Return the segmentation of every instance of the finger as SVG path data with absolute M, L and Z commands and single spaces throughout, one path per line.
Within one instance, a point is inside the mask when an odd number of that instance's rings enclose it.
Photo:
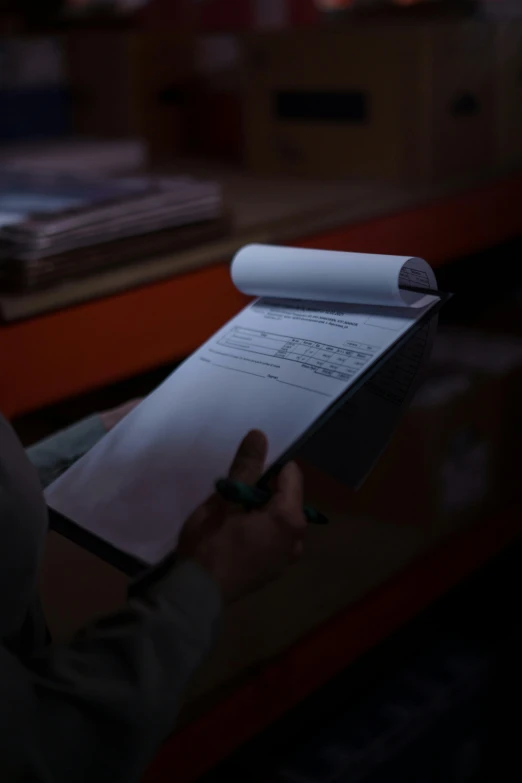
M 291 462 L 282 469 L 277 478 L 276 487 L 276 491 L 269 507 L 279 515 L 285 517 L 286 521 L 296 528 L 306 528 L 306 520 L 303 509 L 303 481 L 301 472 L 296 464 Z
M 245 483 L 256 483 L 262 475 L 266 458 L 268 446 L 265 435 L 259 431 L 253 429 L 244 439 L 240 445 L 230 468 L 229 475 L 231 479 Z
M 109 431 L 115 426 L 143 400 L 140 399 L 133 399 L 117 407 L 100 413 L 99 416 L 106 430 Z

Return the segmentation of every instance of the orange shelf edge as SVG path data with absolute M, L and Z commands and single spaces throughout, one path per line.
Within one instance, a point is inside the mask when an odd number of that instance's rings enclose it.
M 18 323 L 0 327 L 0 358 L 3 375 L 9 382 L 0 385 L 0 409 L 9 417 L 22 414 L 178 359 L 190 353 L 245 304 L 246 299 L 233 288 L 226 262 L 194 272 Z M 420 255 L 436 266 L 448 260 L 496 244 L 521 232 L 522 173 L 479 185 L 468 191 L 441 198 L 425 204 L 311 237 L 295 239 L 296 245 L 365 252 Z
M 467 577 L 516 540 L 522 532 L 522 508 L 515 508 L 501 515 L 488 519 L 465 531 L 454 535 L 405 569 L 395 577 L 321 626 L 268 665 L 261 673 L 191 724 L 184 727 L 167 742 L 143 779 L 143 783 L 164 783 L 174 776 L 177 783 L 190 783 L 209 770 L 303 699 L 328 681 L 360 656 L 411 620 L 424 608 Z
M 195 273 L 187 274 L 36 318 L 0 327 L 0 355 L 3 377 L 9 378 L 9 384 L 0 384 L 0 410 L 10 418 L 132 376 L 188 355 L 248 301 L 231 283 L 228 264 L 217 264 Z
M 522 171 L 521 173 L 487 182 L 468 190 L 435 199 L 429 202 L 338 229 L 300 242 L 301 246 L 319 246 L 325 249 L 348 249 L 355 252 L 382 253 L 423 257 L 435 268 L 453 259 L 468 255 L 520 235 L 522 231 L 522 215 L 520 209 L 522 194 Z

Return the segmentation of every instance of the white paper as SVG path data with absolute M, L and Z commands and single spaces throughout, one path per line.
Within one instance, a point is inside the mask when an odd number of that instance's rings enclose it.
M 306 442 L 299 455 L 350 488 L 360 487 L 387 445 L 394 432 L 404 410 L 410 403 L 418 387 L 421 370 L 430 356 L 437 325 L 437 317 L 435 316 L 413 334 L 404 347 L 398 350 L 372 378 L 354 395 Z
M 419 295 L 399 289 L 399 285 L 436 289 L 435 275 L 425 260 L 409 257 L 378 255 L 251 244 L 241 249 L 235 256 L 232 266 L 232 278 L 236 287 L 244 293 L 256 296 L 307 299 L 318 301 L 393 306 L 416 305 L 419 300 Z
M 47 490 L 48 505 L 120 549 L 148 563 L 156 563 L 175 546 L 181 528 L 188 515 L 212 492 L 215 481 L 225 475 L 240 440 L 252 427 L 265 431 L 269 442 L 268 465 L 276 461 L 345 390 L 438 301 L 438 296 L 415 296 L 415 306 L 398 308 L 370 307 L 366 305 L 261 298 L 252 303 L 215 334 L 107 436 Z M 376 290 L 380 287 L 368 267 L 364 273 Z M 405 263 L 390 262 L 397 274 Z M 344 292 L 350 287 L 339 278 Z M 363 290 L 357 279 L 353 289 Z M 380 270 L 383 264 L 378 260 L 375 269 Z

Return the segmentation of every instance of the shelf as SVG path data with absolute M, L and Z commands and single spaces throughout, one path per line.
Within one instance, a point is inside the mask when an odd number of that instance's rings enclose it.
M 430 189 L 378 188 L 368 186 L 318 185 L 311 190 L 323 191 L 320 210 L 310 198 L 299 217 L 286 206 L 286 218 L 277 220 L 278 201 L 274 201 L 274 185 L 258 184 L 260 204 L 268 216 L 263 224 L 253 225 L 258 203 L 245 195 L 252 190 L 253 184 L 237 178 L 235 196 L 251 214 L 231 239 L 165 260 L 159 280 L 137 284 L 132 290 L 105 295 L 101 298 L 0 327 L 0 353 L 3 371 L 10 383 L 0 386 L 0 408 L 7 417 L 14 417 L 174 361 L 188 355 L 248 301 L 232 285 L 227 261 L 237 247 L 252 241 L 287 243 L 305 247 L 422 256 L 436 267 L 449 260 L 487 248 L 518 235 L 521 229 L 522 173 L 462 187 Z M 296 190 L 295 182 L 280 188 L 285 204 Z M 75 284 L 81 290 L 92 283 Z
M 179 259 L 171 260 L 162 280 L 144 282 L 129 290 L 0 327 L 0 353 L 3 375 L 10 382 L 0 385 L 0 407 L 10 418 L 165 364 L 190 353 L 248 301 L 231 284 L 228 261 L 235 242 L 276 241 L 306 247 L 416 255 L 427 258 L 435 268 L 448 261 L 493 246 L 521 234 L 522 173 L 444 193 L 426 193 L 415 202 L 404 196 L 383 201 L 371 217 L 360 212 L 320 227 L 312 219 L 284 228 L 243 233 L 199 258 L 197 268 L 179 269 Z M 453 536 L 383 585 L 315 630 L 270 663 L 263 670 L 194 721 L 181 728 L 164 747 L 146 775 L 146 783 L 162 783 L 175 776 L 177 783 L 189 783 L 219 762 L 345 668 L 519 538 L 522 527 L 520 509 L 514 509 Z M 365 195 L 368 204 L 373 199 L 368 189 Z
M 243 743 L 250 739 L 373 647 L 406 624 L 430 604 L 469 576 L 517 540 L 522 532 L 522 508 L 517 507 L 482 522 L 450 538 L 359 602 L 344 611 L 296 644 L 257 675 L 199 718 L 181 729 L 164 747 L 144 778 L 144 783 L 163 783 L 175 777 L 177 783 L 190 783 L 223 760 Z

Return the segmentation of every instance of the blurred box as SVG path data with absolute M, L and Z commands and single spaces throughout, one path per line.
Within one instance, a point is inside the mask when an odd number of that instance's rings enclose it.
M 35 36 L 7 36 L 0 40 L 0 140 L 5 141 L 36 140 L 51 138 L 58 138 L 69 132 L 68 94 L 66 89 L 62 48 L 57 37 Z
M 495 147 L 497 163 L 501 166 L 510 166 L 522 163 L 522 20 L 512 20 L 498 25 L 496 35 L 495 60 L 495 68 L 497 87 L 497 101 Z
M 453 526 L 472 519 L 478 514 L 499 508 L 515 499 L 519 493 L 519 452 L 522 435 L 522 339 L 490 335 L 465 329 L 449 329 L 440 331 L 434 346 L 430 367 L 430 376 L 421 387 L 390 445 L 361 489 L 353 495 L 353 510 L 379 519 L 420 526 L 429 525 Z
M 352 176 L 394 180 L 428 180 L 487 169 L 493 162 L 494 87 L 493 66 L 493 26 L 475 21 L 450 21 L 431 24 L 364 23 L 313 30 L 260 34 L 246 38 L 245 136 L 247 162 L 252 171 L 340 177 Z
M 177 36 L 167 33 L 147 36 L 138 36 L 139 46 L 141 80 L 140 103 L 142 132 L 149 146 L 150 158 L 152 162 L 165 160 L 186 151 L 189 130 L 188 117 L 192 89 L 195 78 L 195 40 L 189 33 Z
M 391 522 L 423 528 L 469 518 L 474 515 L 490 501 L 494 490 L 494 464 L 498 446 L 500 423 L 494 407 L 496 397 L 492 386 L 474 380 L 471 373 L 450 371 L 437 373 L 421 387 L 388 447 L 361 489 L 354 493 L 352 504 L 353 513 Z M 492 410 L 491 415 L 483 416 L 484 408 Z
M 74 31 L 65 37 L 68 77 L 72 101 L 72 121 L 75 132 L 87 136 L 138 136 L 140 129 L 140 115 L 137 85 L 137 68 L 136 35 L 121 31 Z
M 197 37 L 196 67 L 198 76 L 197 86 L 193 95 L 191 115 L 191 151 L 207 156 L 223 158 L 236 161 L 242 156 L 242 125 L 243 109 L 242 90 L 244 70 L 242 66 L 242 49 L 239 36 L 233 33 L 211 33 Z
M 514 336 L 495 334 L 463 328 L 442 330 L 439 334 L 433 350 L 432 362 L 440 367 L 460 369 L 471 374 L 481 391 L 481 407 L 480 416 L 498 429 L 497 444 L 493 453 L 493 500 L 501 503 L 513 500 L 519 493 L 520 482 L 519 457 L 522 438 L 522 407 L 520 403 L 522 396 L 522 338 Z
M 55 37 L 43 37 L 39 36 L 29 37 L 7 37 L 0 39 L 0 89 L 30 89 L 63 86 L 65 80 L 63 51 L 60 40 Z
M 193 31 L 198 13 L 198 3 L 193 0 L 146 0 L 136 13 L 137 22 L 140 29 L 150 31 L 154 30 L 162 32 L 167 30 L 173 33 L 179 33 L 183 31 Z
M 242 126 L 243 117 L 241 96 L 238 92 L 231 90 L 219 90 L 202 84 L 194 97 L 192 108 L 192 127 L 194 132 L 190 140 L 190 151 L 205 156 L 239 162 L 242 150 Z
M 73 126 L 76 133 L 87 136 L 122 137 L 144 137 L 148 144 L 152 161 L 161 160 L 183 152 L 186 146 L 187 134 L 187 102 L 195 72 L 195 46 L 193 36 L 164 33 L 140 33 L 132 30 L 94 31 L 73 31 L 66 39 L 69 78 L 73 99 Z

